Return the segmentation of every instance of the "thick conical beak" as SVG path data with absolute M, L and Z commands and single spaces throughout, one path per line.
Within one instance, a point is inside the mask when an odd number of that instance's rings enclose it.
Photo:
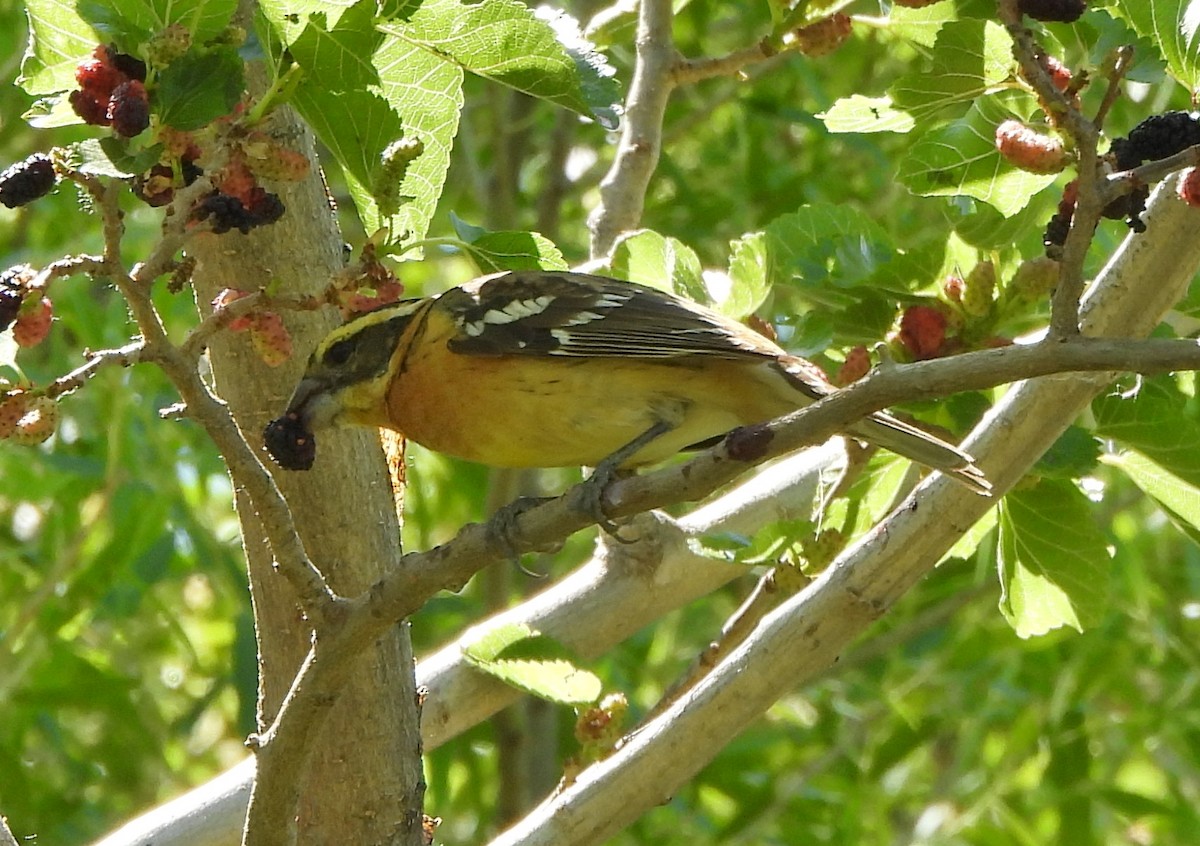
M 335 421 L 339 408 L 337 402 L 329 392 L 327 382 L 318 378 L 307 376 L 299 382 L 288 404 L 284 416 L 293 418 L 308 431 L 312 431 L 329 426 Z
M 268 453 L 280 466 L 290 470 L 307 470 L 311 468 L 315 459 L 316 443 L 315 430 L 330 425 L 338 413 L 338 403 L 330 393 L 326 381 L 306 376 L 297 386 L 285 412 L 267 425 L 263 433 L 264 445 Z

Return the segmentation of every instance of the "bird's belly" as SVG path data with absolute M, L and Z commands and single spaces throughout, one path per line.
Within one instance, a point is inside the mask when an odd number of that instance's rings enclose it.
M 747 365 L 730 363 L 724 378 L 720 375 L 726 362 L 707 360 L 702 368 L 682 362 L 663 363 L 627 359 L 444 357 L 438 358 L 436 372 L 417 359 L 394 381 L 389 396 L 389 415 L 392 426 L 417 443 L 440 452 L 494 466 L 541 467 L 594 465 L 662 421 L 673 428 L 640 450 L 627 464 L 632 466 L 659 461 L 691 445 L 722 434 L 740 425 L 762 421 L 796 407 L 790 396 L 786 401 L 746 377 L 754 372 Z

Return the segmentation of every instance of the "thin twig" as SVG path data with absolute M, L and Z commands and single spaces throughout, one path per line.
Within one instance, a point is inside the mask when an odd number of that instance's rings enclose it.
M 1094 119 L 1094 123 L 1097 128 L 1101 128 L 1106 120 L 1108 113 L 1121 94 L 1123 79 L 1133 65 L 1134 47 L 1130 45 L 1124 45 L 1116 49 L 1112 70 L 1107 76 L 1107 85 L 1104 96 Z
M 673 67 L 671 75 L 673 86 L 691 84 L 716 77 L 738 75 L 747 67 L 769 59 L 779 54 L 779 50 L 770 38 L 765 37 L 752 46 L 718 57 L 710 57 L 689 59 L 679 58 Z
M 1200 166 L 1200 145 L 1196 145 L 1166 158 L 1149 162 L 1132 169 L 1113 173 L 1108 175 L 1103 186 L 1101 199 L 1109 201 L 1138 188 L 1156 183 L 1172 173 L 1190 167 Z
M 208 345 L 214 335 L 231 324 L 235 320 L 263 310 L 290 311 L 314 311 L 330 304 L 326 297 L 292 294 L 269 294 L 264 291 L 256 291 L 248 294 L 213 310 L 192 328 L 179 346 L 181 353 L 188 358 L 198 357 Z
M 191 234 L 188 229 L 189 213 L 199 199 L 213 190 L 211 179 L 207 176 L 200 176 L 192 184 L 177 190 L 165 213 L 160 239 L 153 247 L 146 259 L 134 267 L 130 276 L 138 287 L 147 288 L 159 277 L 171 271 L 177 254 Z
M 150 294 L 150 285 L 172 261 L 185 239 L 185 226 L 179 220 L 164 226 L 164 235 L 152 251 L 150 259 L 128 274 L 121 261 L 120 240 L 123 231 L 119 198 L 122 185 L 100 185 L 97 200 L 105 235 L 104 266 L 97 272 L 111 279 L 124 296 L 142 336 L 139 360 L 155 362 L 172 382 L 193 419 L 200 423 L 225 459 L 235 483 L 244 488 L 260 513 L 281 572 L 296 588 L 300 602 L 314 626 L 320 626 L 336 612 L 338 599 L 305 551 L 292 522 L 288 507 L 272 478 L 242 436 L 225 404 L 213 396 L 199 374 L 195 355 L 189 356 L 171 342 Z
M 88 360 L 74 370 L 56 379 L 42 390 L 45 395 L 52 398 L 57 398 L 72 392 L 83 386 L 102 369 L 111 366 L 129 367 L 139 363 L 144 345 L 140 340 L 125 345 L 119 348 L 86 353 Z
M 1106 203 L 1101 199 L 1098 149 L 1099 132 L 1095 124 L 1083 115 L 1054 84 L 1046 68 L 1039 59 L 1042 52 L 1024 23 L 1016 0 L 999 0 L 998 13 L 1013 41 L 1013 51 L 1022 77 L 1032 88 L 1058 128 L 1072 140 L 1078 154 L 1077 200 L 1071 225 L 1062 252 L 1059 281 L 1052 300 L 1050 330 L 1053 337 L 1066 338 L 1079 334 L 1079 306 L 1085 287 L 1083 271 L 1085 258 Z
M 64 257 L 47 265 L 27 284 L 30 291 L 45 290 L 52 280 L 84 273 L 93 275 L 103 273 L 105 268 L 105 261 L 104 257 L 85 255 Z

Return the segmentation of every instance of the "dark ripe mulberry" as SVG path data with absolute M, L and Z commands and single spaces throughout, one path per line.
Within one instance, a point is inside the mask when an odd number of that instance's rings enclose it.
M 74 90 L 67 97 L 74 112 L 88 125 L 104 126 L 111 124 L 108 115 L 108 98 L 100 100 L 88 90 Z
M 256 187 L 252 190 L 249 200 L 247 211 L 251 218 L 253 227 L 277 222 L 284 215 L 285 207 L 278 195 L 266 191 L 260 187 Z
M 1139 233 L 1145 231 L 1146 227 L 1141 217 L 1149 197 L 1150 186 L 1141 185 L 1134 188 L 1130 192 L 1111 201 L 1101 212 L 1103 218 L 1118 220 L 1125 220 L 1130 229 Z
M 109 102 L 107 114 L 115 133 L 124 137 L 134 137 L 149 127 L 150 111 L 146 89 L 141 81 L 131 80 L 120 84 L 114 91 Z
M 315 437 L 305 426 L 294 413 L 272 420 L 264 430 L 264 445 L 269 455 L 282 467 L 289 470 L 310 470 L 314 462 L 316 449 Z
M 139 59 L 131 55 L 110 51 L 112 65 L 129 80 L 144 82 L 147 75 L 147 65 Z
M 7 330 L 16 319 L 20 310 L 23 298 L 19 290 L 5 286 L 0 286 L 0 332 Z
M 1061 259 L 1065 243 L 1070 230 L 1073 214 L 1064 214 L 1060 212 L 1054 215 L 1047 224 L 1043 237 L 1043 243 L 1047 257 L 1057 260 Z
M 203 221 L 210 220 L 212 231 L 217 234 L 221 234 L 235 228 L 240 228 L 240 223 L 245 214 L 245 209 L 239 199 L 214 191 L 198 201 L 191 214 L 192 220 Z
M 251 190 L 249 197 L 249 205 L 244 205 L 241 199 L 215 191 L 205 197 L 197 204 L 192 213 L 192 219 L 201 221 L 210 220 L 213 233 L 220 234 L 236 229 L 247 235 L 251 229 L 277 221 L 284 212 L 284 205 L 277 195 L 268 192 L 257 186 Z
M 1149 117 L 1137 125 L 1125 139 L 1115 139 L 1110 147 L 1119 170 L 1128 170 L 1145 162 L 1166 158 L 1200 143 L 1200 113 L 1194 112 L 1173 111 Z
M 55 186 L 57 178 L 51 159 L 43 154 L 34 154 L 23 161 L 15 164 L 0 173 L 0 203 L 9 208 L 24 205 L 49 193 Z
M 1087 0 L 1018 0 L 1018 8 L 1021 13 L 1040 21 L 1061 22 L 1071 23 L 1077 20 L 1087 8 Z

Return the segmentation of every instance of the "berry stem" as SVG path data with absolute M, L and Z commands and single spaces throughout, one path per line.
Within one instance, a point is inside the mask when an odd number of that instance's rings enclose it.
M 256 126 L 276 107 L 288 101 L 303 78 L 304 74 L 303 68 L 298 63 L 294 63 L 275 79 L 271 86 L 262 96 L 248 111 L 242 122 L 248 127 Z

